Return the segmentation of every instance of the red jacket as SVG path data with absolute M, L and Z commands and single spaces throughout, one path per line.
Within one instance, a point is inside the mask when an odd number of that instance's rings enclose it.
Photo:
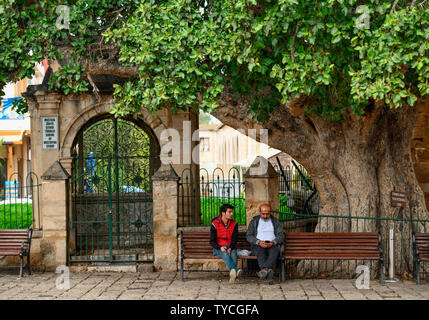
M 237 240 L 238 228 L 236 221 L 232 219 L 228 221 L 227 227 L 226 228 L 222 221 L 221 216 L 217 216 L 211 220 L 212 225 L 211 230 L 211 243 L 214 248 L 218 249 L 222 246 L 229 245 L 234 248 Z

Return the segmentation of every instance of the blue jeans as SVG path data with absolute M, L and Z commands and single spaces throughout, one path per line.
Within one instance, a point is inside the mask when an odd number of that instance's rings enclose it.
M 236 272 L 240 269 L 238 268 L 237 267 L 237 251 L 236 249 L 232 249 L 231 251 L 231 255 L 227 255 L 229 254 L 226 252 L 221 252 L 223 251 L 217 249 L 213 249 L 213 255 L 221 257 L 224 261 L 229 271 L 230 271 L 235 268 Z M 225 246 L 227 249 L 231 247 L 229 246 Z

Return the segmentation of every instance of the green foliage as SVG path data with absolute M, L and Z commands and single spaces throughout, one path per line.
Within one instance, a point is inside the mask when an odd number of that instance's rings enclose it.
M 116 107 L 111 111 L 119 115 L 135 114 L 143 105 L 153 112 L 169 106 L 173 111 L 189 107 L 209 111 L 218 106 L 217 102 L 226 85 L 251 101 L 251 111 L 261 121 L 268 118 L 273 109 L 295 97 L 307 96 L 311 102 L 306 112 L 319 115 L 331 120 L 340 120 L 347 114 L 363 114 L 367 106 L 378 100 L 384 100 L 392 109 L 412 104 L 429 93 L 428 23 L 429 11 L 427 3 L 422 1 L 352 0 L 325 0 L 316 2 L 308 0 L 163 0 L 68 0 L 60 4 L 69 4 L 71 16 L 70 30 L 57 30 L 55 8 L 61 2 L 49 0 L 34 1 L 2 0 L 0 8 L 0 84 L 33 75 L 33 64 L 45 57 L 52 59 L 61 58 L 57 48 L 64 43 L 71 45 L 70 67 L 54 77 L 51 88 L 66 93 L 76 93 L 87 90 L 86 78 L 75 64 L 83 58 L 91 58 L 89 47 L 106 40 L 120 49 L 120 61 L 125 65 L 138 67 L 138 76 L 121 86 L 115 86 Z M 369 28 L 362 27 L 359 23 L 364 13 L 356 8 L 365 4 L 369 17 Z
M 51 80 L 49 88 L 51 90 L 64 93 L 65 95 L 72 94 L 78 94 L 84 92 L 88 90 L 89 82 L 86 78 L 86 74 L 83 68 L 80 64 L 76 63 L 72 63 L 64 66 L 58 72 L 54 73 L 53 77 Z
M 4 205 L 0 205 L 0 229 L 25 229 L 29 228 L 32 224 L 32 204 L 6 204 Z
M 20 99 L 15 99 L 12 103 L 12 109 L 18 113 L 19 114 L 24 114 L 28 112 L 28 104 L 26 99 L 24 98 Z
M 200 197 L 201 209 L 201 217 L 204 225 L 210 225 L 212 219 L 220 214 L 220 207 L 224 204 L 230 204 L 234 206 L 233 214 L 233 218 L 241 225 L 246 225 L 246 216 L 245 201 L 244 197 L 236 198 L 228 198 L 206 197 Z
M 0 63 L 0 89 L 9 81 L 14 82 L 34 75 L 34 64 L 46 58 L 51 60 L 64 59 L 62 65 L 65 70 L 59 75 L 54 77 L 51 88 L 67 94 L 87 91 L 87 83 L 86 76 L 82 76 L 80 67 L 76 67 L 76 61 L 82 61 L 87 58 L 91 58 L 90 52 L 91 44 L 98 43 L 103 40 L 100 34 L 109 28 L 120 24 L 123 19 L 127 19 L 131 12 L 135 9 L 136 1 L 132 0 L 45 0 L 32 1 L 11 0 L 1 0 L 0 5 Z M 56 22 L 60 15 L 56 11 L 58 5 L 67 5 L 70 9 L 70 30 L 57 28 Z M 70 56 L 66 57 L 57 49 L 64 46 L 70 47 Z M 23 104 L 16 109 L 22 112 L 26 111 L 25 105 Z M 122 18 L 118 19 L 119 12 Z M 1 97 L 5 94 L 0 92 Z

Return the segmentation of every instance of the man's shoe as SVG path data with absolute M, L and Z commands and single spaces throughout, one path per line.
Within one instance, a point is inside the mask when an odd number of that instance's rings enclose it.
M 229 281 L 230 283 L 234 283 L 236 278 L 237 274 L 235 269 L 231 269 L 230 273 L 230 277 Z
M 273 278 L 273 274 L 274 274 L 272 269 L 269 269 L 267 275 L 268 282 L 270 285 L 274 284 Z
M 265 279 L 263 278 L 267 277 L 268 272 L 266 271 L 268 270 L 263 269 L 258 272 L 257 273 L 257 274 L 260 279 Z
M 238 269 L 237 273 L 236 271 L 236 278 L 239 280 L 241 278 L 242 274 L 242 270 L 241 269 Z

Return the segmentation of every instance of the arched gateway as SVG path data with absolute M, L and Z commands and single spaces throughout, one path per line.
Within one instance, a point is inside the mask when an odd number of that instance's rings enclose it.
M 69 244 L 68 257 L 70 262 L 148 262 L 154 260 L 153 237 L 153 212 L 152 183 L 151 178 L 160 164 L 158 142 L 151 129 L 141 121 L 114 118 L 107 114 L 88 121 L 76 135 L 72 148 L 71 201 L 71 213 L 69 217 Z
M 80 263 L 84 266 L 93 262 L 153 262 L 153 267 L 160 270 L 177 270 L 177 200 L 177 173 L 189 167 L 198 172 L 198 164 L 174 164 L 161 166 L 160 152 L 170 142 L 160 138 L 166 129 L 176 129 L 181 137 L 180 144 L 194 148 L 198 142 L 185 138 L 189 127 L 184 125 L 184 121 L 191 121 L 191 132 L 198 127 L 198 115 L 190 111 L 181 111 L 173 114 L 171 110 L 159 110 L 155 116 L 144 107 L 132 118 L 114 118 L 109 112 L 115 105 L 111 93 L 103 92 L 98 99 L 92 94 L 64 95 L 48 91 L 47 85 L 29 86 L 27 97 L 32 129 L 31 144 L 32 168 L 35 174 L 41 177 L 40 205 L 40 232 L 33 237 L 32 254 L 46 270 L 55 270 L 57 266 Z M 46 148 L 44 142 L 48 142 L 43 130 L 47 118 L 52 124 L 54 147 Z M 164 187 L 171 184 L 171 188 Z

